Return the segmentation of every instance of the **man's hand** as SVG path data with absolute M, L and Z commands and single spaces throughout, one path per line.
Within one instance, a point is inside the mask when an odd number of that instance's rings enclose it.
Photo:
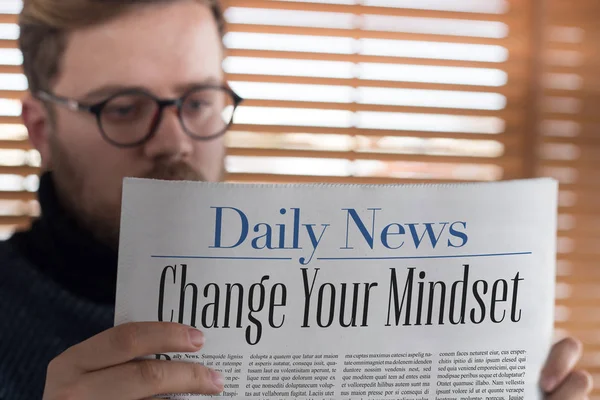
M 577 340 L 573 338 L 566 338 L 553 346 L 541 375 L 541 386 L 548 400 L 585 400 L 593 387 L 591 375 L 585 371 L 574 369 L 580 359 L 582 354 L 582 344 Z
M 168 323 L 133 323 L 116 327 L 99 334 L 82 343 L 70 348 L 51 362 L 48 369 L 43 400 L 54 400 L 84 399 L 89 400 L 130 400 L 148 398 L 161 394 L 178 393 L 217 394 L 223 391 L 224 385 L 222 378 L 218 373 L 198 364 L 169 361 L 149 360 L 135 360 L 140 357 L 171 352 L 196 352 L 203 346 L 204 338 L 201 332 L 183 325 Z

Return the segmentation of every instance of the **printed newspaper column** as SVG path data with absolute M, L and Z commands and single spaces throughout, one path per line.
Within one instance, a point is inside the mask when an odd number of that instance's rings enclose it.
M 464 397 L 468 394 L 474 394 L 473 398 L 482 398 L 495 397 L 513 400 L 523 400 L 523 394 L 526 389 L 525 374 L 527 358 L 525 349 L 508 349 L 506 350 L 466 351 L 445 352 L 440 354 L 437 377 L 438 381 L 436 395 L 440 398 L 454 398 L 458 394 Z
M 225 391 L 217 397 L 240 399 L 382 399 L 409 400 L 478 399 L 533 400 L 542 398 L 538 385 L 540 372 L 551 344 L 553 323 L 557 182 L 547 179 L 475 184 L 362 186 L 358 185 L 246 185 L 126 179 L 124 190 L 115 324 L 140 321 L 175 322 L 195 327 L 205 332 L 206 344 L 199 353 L 147 355 L 165 362 L 197 362 L 222 372 L 226 380 Z M 200 395 L 188 393 L 168 393 L 163 396 L 174 399 L 192 399 Z

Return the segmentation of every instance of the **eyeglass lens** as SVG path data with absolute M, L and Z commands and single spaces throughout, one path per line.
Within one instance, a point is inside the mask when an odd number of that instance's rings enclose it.
M 111 99 L 102 110 L 100 117 L 101 128 L 106 136 L 111 140 L 117 143 L 126 145 L 142 141 L 154 129 L 159 117 L 159 105 L 152 97 L 141 93 L 137 94 L 124 94 Z M 225 131 L 233 118 L 234 100 L 230 93 L 224 90 L 216 88 L 202 88 L 189 93 L 182 101 L 180 115 L 183 127 L 188 135 L 200 139 L 215 136 Z

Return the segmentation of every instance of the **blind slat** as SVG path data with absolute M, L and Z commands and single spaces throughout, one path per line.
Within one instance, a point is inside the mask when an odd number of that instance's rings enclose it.
M 25 93 L 21 91 L 5 90 L 0 90 L 0 99 L 1 99 L 22 100 L 25 95 Z
M 8 39 L 4 39 L 0 38 L 0 48 L 11 49 L 18 49 L 18 45 L 16 40 Z
M 350 176 L 320 176 L 292 175 L 293 182 L 300 183 L 319 183 L 362 184 L 384 185 L 389 184 L 407 184 L 422 183 L 423 179 L 409 179 L 386 177 L 372 177 Z M 273 174 L 243 173 L 227 173 L 227 179 L 231 181 L 238 182 L 280 183 L 286 183 L 290 182 L 290 176 Z M 454 183 L 465 182 L 464 180 L 456 179 L 428 179 L 427 182 L 432 183 Z
M 562 137 L 558 136 L 547 136 L 542 138 L 542 144 L 568 144 L 582 146 L 589 149 L 591 147 L 593 148 L 598 147 L 600 150 L 600 136 L 585 136 L 581 134 L 575 137 L 567 136 Z
M 29 141 L 27 140 L 0 140 L 0 149 L 8 149 L 27 150 L 31 149 L 31 145 Z
M 567 168 L 572 166 L 575 161 L 578 165 L 578 174 L 580 181 L 582 177 L 591 175 L 592 177 L 597 175 L 600 171 L 600 165 L 598 165 L 597 159 L 590 158 L 586 158 L 578 157 L 578 160 L 564 159 L 559 159 L 545 160 L 543 164 L 547 167 Z
M 376 39 L 406 41 L 414 41 L 448 43 L 491 45 L 502 46 L 517 54 L 521 54 L 524 49 L 524 38 L 512 36 L 509 38 L 492 38 L 468 36 L 439 35 L 431 34 L 410 33 L 383 31 L 352 30 L 332 28 L 312 28 L 304 27 L 300 29 L 298 27 L 276 26 L 257 25 L 249 24 L 235 23 L 228 26 L 228 32 L 294 35 L 318 36 L 339 37 L 350 37 L 368 39 Z
M 519 160 L 505 157 L 499 158 L 468 157 L 448 156 L 433 156 L 406 154 L 374 153 L 364 152 L 332 151 L 284 150 L 286 149 L 272 149 L 240 148 L 231 147 L 227 150 L 229 155 L 242 156 L 273 157 L 325 158 L 336 159 L 359 160 L 406 161 L 428 163 L 426 162 L 447 163 L 470 163 L 484 165 L 499 165 L 508 168 L 514 168 L 519 165 Z
M 579 123 L 600 123 L 600 115 L 596 114 L 597 115 L 583 115 L 579 114 L 576 118 L 572 113 L 549 112 L 545 113 L 545 117 L 554 121 L 565 121 L 570 122 L 575 120 Z
M 9 174 L 25 176 L 32 175 L 37 175 L 39 172 L 39 168 L 30 166 L 6 166 L 0 165 L 0 174 Z
M 437 114 L 464 116 L 497 117 L 510 121 L 520 120 L 522 116 L 519 110 L 508 109 L 496 110 L 463 109 L 453 108 L 415 107 L 405 106 L 395 106 L 375 104 L 339 103 L 318 102 L 277 100 L 262 100 L 248 99 L 244 102 L 244 106 L 253 107 L 278 108 L 311 109 L 336 110 L 342 110 L 354 112 L 375 112 L 408 113 Z
M 0 216 L 0 225 L 14 225 L 22 227 L 30 224 L 31 217 L 27 216 Z
M 0 191 L 0 200 L 7 200 L 14 201 L 12 200 L 21 201 L 32 201 L 37 199 L 37 193 L 24 191 Z
M 11 116 L 4 116 L 0 115 L 0 124 L 14 124 L 18 125 L 22 124 L 22 119 L 21 117 Z
M 520 81 L 512 81 L 505 85 L 501 86 L 468 85 L 420 82 L 407 82 L 350 78 L 349 79 L 339 78 L 304 77 L 300 76 L 282 76 L 250 74 L 237 74 L 229 73 L 226 78 L 230 81 L 236 81 L 291 84 L 324 85 L 339 86 L 368 87 L 398 89 L 412 89 L 421 90 L 479 92 L 488 93 L 499 93 L 511 98 L 523 98 L 526 90 Z
M 355 136 L 392 136 L 422 138 L 440 138 L 470 140 L 491 140 L 499 142 L 509 147 L 520 145 L 521 141 L 519 132 L 513 132 L 507 131 L 503 133 L 495 134 L 483 134 L 462 132 L 434 131 L 422 131 L 371 129 L 349 128 L 341 128 L 302 126 L 262 125 L 234 124 L 230 130 L 237 131 L 263 133 L 276 133 L 284 135 L 288 133 L 332 134 Z
M 231 49 L 227 51 L 227 56 L 232 57 L 266 58 L 269 59 L 290 59 L 320 61 L 330 61 L 360 63 L 396 64 L 407 65 L 471 68 L 493 68 L 505 71 L 516 77 L 524 78 L 524 61 L 470 61 L 446 59 L 407 57 L 382 56 L 359 54 L 343 54 L 325 53 L 305 52 L 239 49 Z
M 4 14 L 0 13 L 0 23 L 7 24 L 17 24 L 18 22 L 18 16 L 14 14 Z
M 522 21 L 519 16 L 512 13 L 482 13 L 463 11 L 465 12 L 436 10 L 416 9 L 367 5 L 329 4 L 310 2 L 294 2 L 259 0 L 226 0 L 225 4 L 229 7 L 258 8 L 264 9 L 321 12 L 361 14 L 373 14 L 402 17 L 429 18 L 471 21 L 473 20 L 495 22 L 493 21 L 508 23 L 515 25 Z
M 20 74 L 23 72 L 21 66 L 11 65 L 1 65 L 0 63 L 0 73 L 3 74 Z
M 594 68 L 589 66 L 589 63 L 594 61 L 595 59 L 591 57 L 584 57 L 581 55 L 578 61 L 579 65 L 549 65 L 547 69 L 547 73 L 554 74 L 577 74 L 585 78 L 586 77 L 597 78 L 597 72 Z
M 543 96 L 548 97 L 568 97 L 576 99 L 585 101 L 598 99 L 599 94 L 597 90 L 592 88 L 588 87 L 582 83 L 577 85 L 582 87 L 570 88 L 543 88 Z
M 557 278 L 557 282 L 561 283 L 572 284 L 598 284 L 600 291 L 600 274 L 596 273 L 586 274 L 586 276 L 581 276 L 582 271 L 579 265 L 577 267 L 577 275 L 561 276 Z
M 586 264 L 591 263 L 597 263 L 598 257 L 597 255 L 588 254 L 582 253 L 580 254 L 570 253 L 568 254 L 558 254 L 557 258 L 559 262 L 560 261 L 565 261 L 573 263 L 574 265 L 578 265 L 580 263 Z

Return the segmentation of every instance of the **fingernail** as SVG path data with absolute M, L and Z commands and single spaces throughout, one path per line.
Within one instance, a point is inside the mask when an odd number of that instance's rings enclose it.
M 212 370 L 211 371 L 212 379 L 215 386 L 219 388 L 223 388 L 224 386 L 224 380 L 222 376 L 218 371 Z
M 554 377 L 550 376 L 546 377 L 542 380 L 542 385 L 543 389 L 547 392 L 549 392 L 553 390 L 556 384 L 556 380 Z
M 204 345 L 205 339 L 203 333 L 195 329 L 190 329 L 189 332 L 189 337 L 192 344 L 197 347 L 200 347 Z

